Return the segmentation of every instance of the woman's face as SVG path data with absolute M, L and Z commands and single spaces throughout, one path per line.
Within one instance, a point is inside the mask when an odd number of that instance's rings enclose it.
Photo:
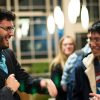
M 73 42 L 73 39 L 67 37 L 63 40 L 62 45 L 62 52 L 67 56 L 68 56 L 73 53 L 73 52 L 75 48 L 75 46 Z

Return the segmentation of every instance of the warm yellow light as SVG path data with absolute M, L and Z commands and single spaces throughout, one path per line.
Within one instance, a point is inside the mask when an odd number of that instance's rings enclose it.
M 47 28 L 49 33 L 52 34 L 55 32 L 55 23 L 53 15 L 49 15 L 47 19 Z
M 89 24 L 89 17 L 88 8 L 87 10 L 86 5 L 82 5 L 81 15 L 81 19 L 82 27 L 85 29 L 87 29 Z
M 76 12 L 74 11 L 75 7 L 74 9 L 74 4 L 73 0 L 72 0 L 69 2 L 68 9 L 68 17 L 70 22 L 74 24 L 74 22 L 75 24 L 77 19 Z
M 20 28 L 18 27 L 16 31 L 16 35 L 18 39 L 21 39 L 22 37 L 22 33 Z
M 60 7 L 58 6 L 56 6 L 54 10 L 54 19 L 56 24 L 59 29 L 63 29 L 64 27 L 64 15 Z
M 75 23 L 76 23 L 77 18 L 80 14 L 80 0 L 72 0 L 69 2 L 68 9 L 68 17 L 70 22 L 74 24 Z
M 77 18 L 80 14 L 80 0 L 74 0 L 74 2 L 76 14 Z

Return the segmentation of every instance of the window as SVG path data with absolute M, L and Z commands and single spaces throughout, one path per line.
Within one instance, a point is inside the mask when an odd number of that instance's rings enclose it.
M 86 2 L 86 4 L 89 14 L 89 19 L 90 21 L 94 21 L 99 20 L 99 11 L 100 13 L 99 8 L 99 3 L 100 1 L 98 0 L 85 0 Z M 79 0 L 81 1 L 81 7 L 82 9 L 82 5 L 84 1 L 84 0 Z M 79 16 L 78 20 L 80 23 L 81 19 L 80 21 L 81 17 Z
M 76 49 L 80 49 L 85 46 L 86 42 L 87 44 L 86 38 L 87 40 L 87 33 L 76 33 L 76 44 L 79 44 L 77 45 L 76 45 Z

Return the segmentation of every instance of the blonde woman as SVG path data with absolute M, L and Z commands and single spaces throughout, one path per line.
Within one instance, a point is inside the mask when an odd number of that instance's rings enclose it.
M 74 52 L 75 48 L 75 40 L 70 36 L 64 36 L 60 39 L 59 46 L 59 52 L 52 62 L 50 66 L 51 70 L 51 78 L 55 84 L 57 88 L 58 91 L 58 95 L 56 96 L 56 100 L 66 100 L 67 98 L 67 93 L 63 91 L 60 83 L 63 71 L 63 68 L 65 63 L 69 56 L 70 55 Z

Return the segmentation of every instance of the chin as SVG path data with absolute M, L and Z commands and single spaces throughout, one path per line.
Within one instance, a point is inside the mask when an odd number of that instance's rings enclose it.
M 9 48 L 9 46 L 5 46 L 1 49 L 5 49 Z
M 93 53 L 95 57 L 96 57 L 100 56 L 100 54 L 96 53 Z

